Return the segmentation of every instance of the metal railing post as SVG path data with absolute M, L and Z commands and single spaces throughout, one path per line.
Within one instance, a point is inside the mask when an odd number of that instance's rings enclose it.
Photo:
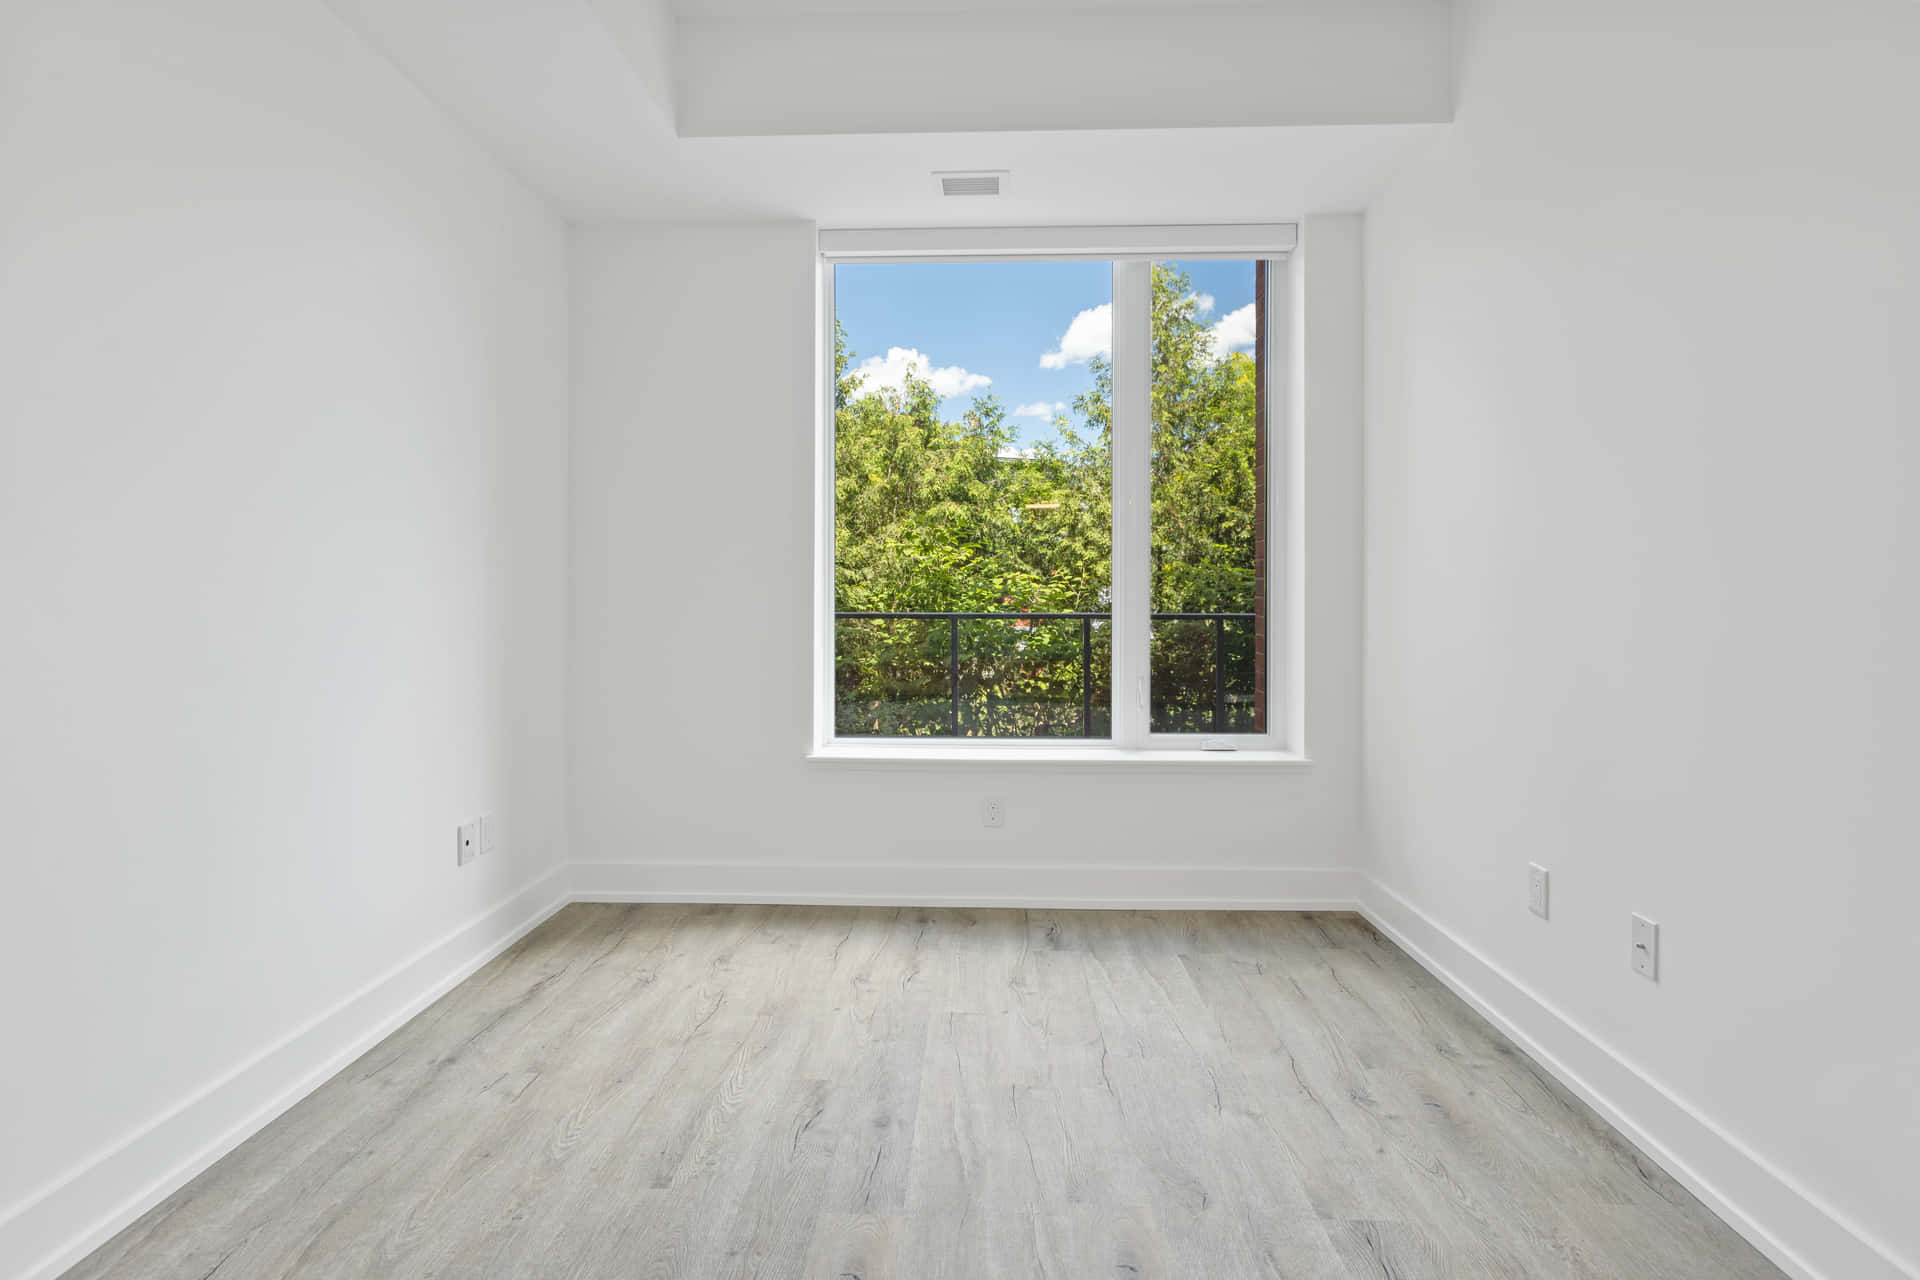
M 1092 705 L 1091 688 L 1091 636 L 1092 620 L 1084 616 L 1081 620 L 1082 638 L 1082 716 L 1083 736 L 1092 737 L 1091 710 Z
M 951 734 L 956 737 L 960 736 L 959 644 L 959 617 L 949 617 L 950 643 L 949 661 Z
M 1225 733 L 1227 719 L 1224 662 L 1225 658 L 1225 618 L 1216 616 L 1214 620 L 1215 643 L 1214 664 L 1214 710 L 1213 733 Z

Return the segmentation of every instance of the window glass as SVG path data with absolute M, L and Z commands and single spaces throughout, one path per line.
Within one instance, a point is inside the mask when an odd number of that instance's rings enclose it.
M 1265 262 L 1203 260 L 1154 263 L 1152 277 L 1151 463 L 1149 725 L 1153 733 L 1194 734 L 1263 733 L 1266 729 L 1266 550 L 1265 431 L 1261 361 L 1265 322 Z
M 834 269 L 834 732 L 841 737 L 1110 737 L 1112 732 L 1110 264 L 1082 262 L 839 264 Z

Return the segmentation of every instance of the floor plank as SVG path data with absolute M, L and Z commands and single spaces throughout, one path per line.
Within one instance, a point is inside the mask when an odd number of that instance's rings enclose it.
M 1358 917 L 1341 913 L 1113 912 L 580 904 L 550 920 L 67 1273 L 71 1280 L 370 1277 L 684 1277 L 702 1280 L 1032 1277 L 1778 1277 L 1776 1269 L 1529 1059 Z

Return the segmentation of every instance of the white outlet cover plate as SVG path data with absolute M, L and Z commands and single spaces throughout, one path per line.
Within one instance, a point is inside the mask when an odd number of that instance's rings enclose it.
M 464 866 L 481 854 L 481 823 L 478 819 L 460 825 L 457 830 L 457 865 Z
M 1549 871 L 1536 863 L 1529 863 L 1529 909 L 1538 916 L 1544 919 L 1549 917 Z
M 1004 826 L 1005 814 L 1004 803 L 996 799 L 988 799 L 982 802 L 982 824 L 988 828 L 1000 828 Z
M 483 854 L 491 854 L 499 847 L 501 825 L 496 815 L 490 812 L 482 814 L 479 820 L 480 832 L 479 852 Z
M 1631 955 L 1632 968 L 1635 972 L 1652 981 L 1658 981 L 1658 924 L 1636 913 L 1632 916 L 1633 926 L 1633 947 Z

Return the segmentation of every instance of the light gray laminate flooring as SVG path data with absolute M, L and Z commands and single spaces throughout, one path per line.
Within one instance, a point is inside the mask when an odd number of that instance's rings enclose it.
M 1396 948 L 1354 915 L 575 904 L 558 914 L 67 1273 L 90 1278 L 429 1277 L 1185 1278 L 1296 1277 L 1754 1277 L 1780 1274 L 1755 1251 Z

